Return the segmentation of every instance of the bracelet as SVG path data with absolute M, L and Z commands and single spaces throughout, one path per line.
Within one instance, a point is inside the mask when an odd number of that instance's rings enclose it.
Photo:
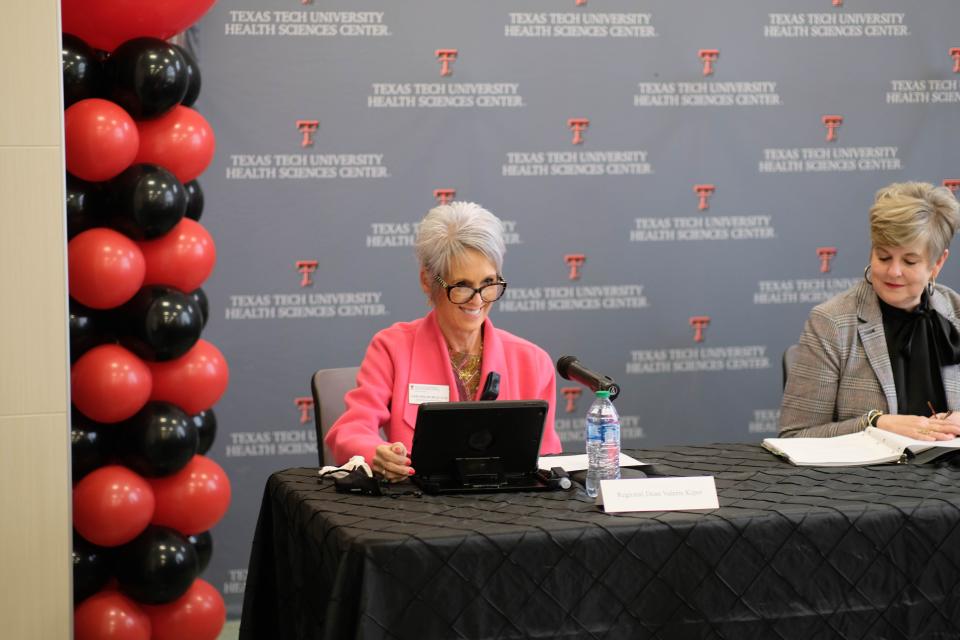
M 879 418 L 885 414 L 881 411 L 875 409 L 868 411 L 866 418 L 866 423 L 870 426 L 876 428 Z

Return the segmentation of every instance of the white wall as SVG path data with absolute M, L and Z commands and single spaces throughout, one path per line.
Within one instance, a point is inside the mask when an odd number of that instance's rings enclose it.
M 72 617 L 71 576 L 70 467 L 64 193 L 59 7 L 57 0 L 32 0 L 6 4 L 6 19 L 0 22 L 0 56 L 3 72 L 3 97 L 0 101 L 0 578 L 0 635 L 8 639 L 70 638 Z

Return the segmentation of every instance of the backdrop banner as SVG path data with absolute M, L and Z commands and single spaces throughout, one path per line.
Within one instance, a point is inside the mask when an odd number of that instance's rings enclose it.
M 723 2 L 660 0 L 221 0 L 189 36 L 204 77 L 198 108 L 217 133 L 218 153 L 200 180 L 208 202 L 203 221 L 217 241 L 219 263 L 206 285 L 211 317 L 205 334 L 230 359 L 231 386 L 216 408 L 220 433 L 210 454 L 232 478 L 234 504 L 213 535 L 217 545 L 207 576 L 224 594 L 231 618 L 239 616 L 250 545 L 265 479 L 274 470 L 317 463 L 309 379 L 316 369 L 357 365 L 376 330 L 426 313 L 412 247 L 417 221 L 438 201 L 475 200 L 505 221 L 508 243 L 504 275 L 511 285 L 491 315 L 496 325 L 540 344 L 555 359 L 568 353 L 618 381 L 624 447 L 717 442 L 755 442 L 777 431 L 783 349 L 797 340 L 810 308 L 859 281 L 869 258 L 867 211 L 877 190 L 890 182 L 917 179 L 958 188 L 960 115 L 960 5 L 954 0 L 730 0 Z M 568 452 L 581 452 L 589 391 L 560 379 L 556 427 Z M 957 288 L 958 259 L 952 259 L 939 280 Z

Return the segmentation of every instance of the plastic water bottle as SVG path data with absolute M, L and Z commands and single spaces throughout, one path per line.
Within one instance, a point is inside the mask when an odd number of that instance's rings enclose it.
M 589 408 L 586 419 L 586 450 L 588 458 L 588 469 L 586 483 L 587 496 L 596 497 L 599 491 L 599 480 L 620 479 L 619 457 L 620 453 L 620 423 L 619 416 L 611 400 L 609 391 L 596 391 L 596 398 Z

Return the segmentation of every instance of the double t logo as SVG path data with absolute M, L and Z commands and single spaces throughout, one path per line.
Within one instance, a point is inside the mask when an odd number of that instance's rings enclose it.
M 713 64 L 717 59 L 719 55 L 719 49 L 701 49 L 698 51 L 698 55 L 703 61 L 703 75 L 708 76 L 713 74 Z
M 297 397 L 293 399 L 300 412 L 300 424 L 307 424 L 310 420 L 310 410 L 313 408 L 314 402 L 311 397 Z
M 843 117 L 839 115 L 825 115 L 821 117 L 823 123 L 827 129 L 826 142 L 832 142 L 837 139 L 837 135 L 836 131 L 843 122 Z
M 698 184 L 693 187 L 694 192 L 698 195 L 699 199 L 698 210 L 703 211 L 709 209 L 709 197 L 715 192 L 716 188 L 714 184 Z
M 435 52 L 436 57 L 441 61 L 441 76 L 447 76 L 452 75 L 452 71 L 451 67 L 453 62 L 458 56 L 458 49 L 437 49 Z
M 825 273 L 830 272 L 830 264 L 832 259 L 837 253 L 837 247 L 819 247 L 817 250 L 817 254 L 821 261 L 820 272 Z
M 312 273 L 316 271 L 318 267 L 318 260 L 297 260 L 295 264 L 297 271 L 302 274 L 300 285 L 302 289 L 313 284 L 313 281 L 311 277 Z
M 569 274 L 568 276 L 570 280 L 578 280 L 580 276 L 579 268 L 584 264 L 586 258 L 585 254 L 568 254 L 563 257 L 565 262 L 570 268 Z
M 568 121 L 568 126 L 573 132 L 572 144 L 577 145 L 582 144 L 584 139 L 582 133 L 582 132 L 588 128 L 590 123 L 589 119 L 583 118 L 570 118 Z
M 710 316 L 694 316 L 689 318 L 689 324 L 695 329 L 694 338 L 694 342 L 702 342 L 704 339 L 704 330 L 710 323 Z
M 309 147 L 314 145 L 313 134 L 318 130 L 319 122 L 318 120 L 296 120 L 296 128 L 302 133 L 301 147 Z

